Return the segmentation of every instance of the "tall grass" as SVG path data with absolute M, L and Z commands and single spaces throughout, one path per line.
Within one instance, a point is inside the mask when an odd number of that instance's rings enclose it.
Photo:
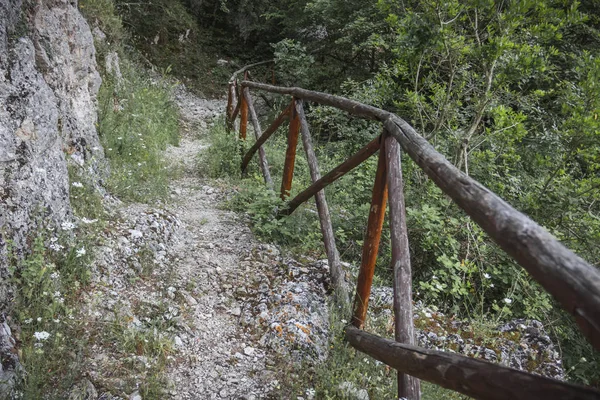
M 125 58 L 121 63 L 122 80 L 118 80 L 112 76 L 106 76 L 99 94 L 99 135 L 111 167 L 111 173 L 108 183 L 110 191 L 122 198 L 137 201 L 146 201 L 167 196 L 168 182 L 172 172 L 167 169 L 161 154 L 168 144 L 178 145 L 179 137 L 178 111 L 170 98 L 170 87 L 163 81 L 149 78 L 137 69 L 135 64 Z

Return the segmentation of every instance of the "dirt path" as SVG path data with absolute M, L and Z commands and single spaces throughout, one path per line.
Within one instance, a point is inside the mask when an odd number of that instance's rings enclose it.
M 164 399 L 164 388 L 171 399 L 247 399 L 276 398 L 283 365 L 293 365 L 289 361 L 319 360 L 326 357 L 328 324 L 325 288 L 328 284 L 326 264 L 302 265 L 289 258 L 282 258 L 277 248 L 257 240 L 239 215 L 221 208 L 226 193 L 199 174 L 200 153 L 208 151 L 207 134 L 209 126 L 225 107 L 225 101 L 201 99 L 180 88 L 175 97 L 181 110 L 183 131 L 180 146 L 168 148 L 164 155 L 171 167 L 180 172 L 179 177 L 170 184 L 171 200 L 167 206 L 159 208 L 143 204 L 119 204 L 100 241 L 92 285 L 79 317 L 89 326 L 89 355 L 85 366 L 89 379 L 82 382 L 83 392 L 89 386 L 97 388 L 99 399 Z
M 258 265 L 254 260 L 257 254 L 268 257 L 276 255 L 272 248 L 260 244 L 254 239 L 247 226 L 240 222 L 234 213 L 218 208 L 223 194 L 199 176 L 197 163 L 201 152 L 209 150 L 205 139 L 207 125 L 214 116 L 221 113 L 225 106 L 224 101 L 200 99 L 181 90 L 177 96 L 183 119 L 184 133 L 179 147 L 170 147 L 166 153 L 169 161 L 182 170 L 182 177 L 170 185 L 175 211 L 181 224 L 180 240 L 174 252 L 179 255 L 174 286 L 183 287 L 190 294 L 186 299 L 190 312 L 187 319 L 189 329 L 175 339 L 179 347 L 178 361 L 169 372 L 169 377 L 174 386 L 171 393 L 176 399 L 251 399 L 264 398 L 271 388 L 272 374 L 267 370 L 268 356 L 258 345 L 253 337 L 243 329 L 239 321 L 244 304 L 239 303 L 239 291 L 245 287 L 239 283 L 256 275 Z

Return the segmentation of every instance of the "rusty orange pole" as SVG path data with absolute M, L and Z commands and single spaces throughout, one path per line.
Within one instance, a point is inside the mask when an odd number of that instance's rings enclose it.
M 355 327 L 362 329 L 366 318 L 368 304 L 379 246 L 386 208 L 388 194 L 387 179 L 387 171 L 385 153 L 385 140 L 382 140 L 379 152 L 378 165 L 372 195 L 371 207 L 368 219 L 367 230 L 363 246 L 361 266 L 358 278 L 357 287 L 353 310 L 352 323 Z
M 241 105 L 240 108 L 240 123 L 239 138 L 243 140 L 246 140 L 247 131 L 248 115 L 248 105 L 243 95 L 240 98 Z
M 280 196 L 283 201 L 288 196 L 289 196 L 292 185 L 295 163 L 296 151 L 298 140 L 298 136 L 300 128 L 300 121 L 298 113 L 295 106 L 296 99 L 292 97 L 292 102 L 290 108 L 290 121 L 289 125 L 287 147 L 284 167 L 281 188 L 281 192 Z

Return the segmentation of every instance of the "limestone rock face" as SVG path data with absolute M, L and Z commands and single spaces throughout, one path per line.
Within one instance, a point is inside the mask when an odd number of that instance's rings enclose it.
M 0 316 L 6 313 L 11 297 L 12 289 L 7 282 L 8 274 L 6 258 L 7 242 L 11 240 L 18 252 L 26 248 L 26 237 L 37 230 L 35 221 L 40 219 L 60 223 L 71 217 L 67 166 L 69 162 L 73 162 L 100 176 L 103 156 L 95 126 L 97 120 L 96 99 L 101 80 L 96 68 L 94 43 L 89 26 L 77 9 L 77 0 L 42 0 L 23 2 L 19 0 L 0 0 Z

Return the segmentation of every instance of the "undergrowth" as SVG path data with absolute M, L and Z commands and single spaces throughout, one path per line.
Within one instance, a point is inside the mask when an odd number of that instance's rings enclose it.
M 111 173 L 107 183 L 110 192 L 126 200 L 149 202 L 153 200 L 166 198 L 168 182 L 174 172 L 167 168 L 161 154 L 168 144 L 178 145 L 179 137 L 179 118 L 178 111 L 170 96 L 173 86 L 163 77 L 168 71 L 148 73 L 142 66 L 143 60 L 126 45 L 132 37 L 124 28 L 115 4 L 113 0 L 84 0 L 79 3 L 80 8 L 92 26 L 97 25 L 107 37 L 96 41 L 98 64 L 103 80 L 98 96 L 98 131 L 106 156 L 110 163 Z M 115 68 L 114 62 L 111 71 L 106 70 L 106 57 L 118 56 L 119 73 Z

